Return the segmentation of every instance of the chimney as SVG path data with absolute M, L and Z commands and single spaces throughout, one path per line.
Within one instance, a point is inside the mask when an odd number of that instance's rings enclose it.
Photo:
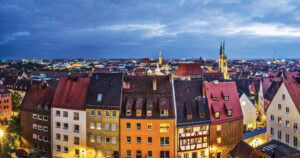
M 171 85 L 172 81 L 172 75 L 169 75 L 169 82 Z
M 205 94 L 206 96 L 205 91 L 205 87 L 206 81 L 203 81 L 202 87 L 203 91 L 202 90 L 203 96 L 203 98 L 205 98 Z
M 128 81 L 129 82 L 123 81 L 123 88 L 126 89 L 130 89 L 130 82 Z
M 157 91 L 157 78 L 155 77 L 153 77 L 153 91 Z

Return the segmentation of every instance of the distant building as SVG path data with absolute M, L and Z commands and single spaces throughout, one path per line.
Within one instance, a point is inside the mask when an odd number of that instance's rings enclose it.
M 175 157 L 175 114 L 171 76 L 124 76 L 120 122 L 120 141 L 121 158 L 132 157 L 142 158 L 146 157 L 161 158 L 171 158 Z
M 203 77 L 201 78 L 205 81 L 216 81 L 214 80 L 222 81 L 224 80 L 223 75 L 221 72 L 222 71 L 214 70 L 207 70 L 203 72 Z
M 240 141 L 230 152 L 230 155 L 234 158 L 269 158 L 269 155 L 265 154 L 262 152 L 255 149 L 245 142 L 244 141 Z
M 174 84 L 176 100 L 177 123 L 176 134 L 176 138 L 177 142 L 176 149 L 178 157 L 183 158 L 202 158 L 209 157 L 209 137 L 210 117 L 207 100 L 203 94 L 203 86 L 201 80 L 191 80 L 189 81 L 175 80 Z
M 85 103 L 88 89 L 90 82 L 90 78 L 74 77 L 66 77 L 60 78 L 52 103 L 51 111 L 52 141 L 52 156 L 57 157 L 86 157 L 87 152 L 86 149 L 86 129 L 87 131 L 86 118 Z
M 198 63 L 181 63 L 175 74 L 172 76 L 175 78 L 179 78 L 185 80 L 190 80 L 196 78 L 201 79 L 202 77 L 202 73 L 203 71 L 200 64 Z
M 225 42 L 222 42 L 220 47 L 219 60 L 219 68 L 220 70 L 223 74 L 224 79 L 228 80 L 229 78 L 228 70 L 227 59 L 226 51 L 225 46 Z
M 120 108 L 122 89 L 122 84 L 123 74 L 117 73 L 96 73 L 91 77 L 91 81 L 89 87 L 86 103 L 87 129 L 87 157 L 119 157 L 120 155 L 119 148 L 120 150 L 120 131 L 119 133 L 120 126 L 119 122 L 120 112 Z
M 12 114 L 12 96 L 11 92 L 5 87 L 6 86 L 0 85 L 0 121 L 6 121 L 11 118 Z

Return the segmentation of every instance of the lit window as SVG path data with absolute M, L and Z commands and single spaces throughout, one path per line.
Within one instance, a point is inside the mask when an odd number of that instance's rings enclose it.
M 160 123 L 160 132 L 169 132 L 170 124 L 168 123 Z
M 131 115 L 131 110 L 130 109 L 126 109 L 126 115 L 129 116 Z
M 217 143 L 220 144 L 221 144 L 221 137 L 218 137 L 217 139 Z
M 147 130 L 152 130 L 152 123 L 147 123 Z
M 168 110 L 161 110 L 161 116 L 168 116 L 169 115 Z
M 289 127 L 290 125 L 289 121 L 287 119 L 286 121 L 286 127 Z
M 95 124 L 96 123 L 92 122 L 90 124 L 90 129 L 95 129 Z
M 200 143 L 202 143 L 202 137 L 198 137 L 198 138 L 197 142 Z
M 220 113 L 219 112 L 215 112 L 215 118 L 220 118 Z
M 221 131 L 221 125 L 217 125 L 217 130 L 218 132 Z
M 97 130 L 101 130 L 101 123 L 97 123 Z
M 142 111 L 140 110 L 136 110 L 136 116 L 141 116 L 142 115 Z
M 152 116 L 152 110 L 147 110 L 147 116 Z
M 224 98 L 224 101 L 228 101 L 229 99 L 228 95 L 227 97 L 226 95 Z
M 228 110 L 227 111 L 227 116 L 232 116 L 232 110 L 230 109 Z
M 102 94 L 98 94 L 97 98 L 97 102 L 101 102 L 102 100 Z
M 94 143 L 95 141 L 95 136 L 94 135 L 90 135 L 90 142 Z

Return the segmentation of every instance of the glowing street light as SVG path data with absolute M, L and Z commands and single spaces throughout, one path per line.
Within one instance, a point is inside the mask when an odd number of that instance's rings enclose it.
M 1 138 L 4 134 L 4 131 L 2 130 L 0 130 L 0 136 Z

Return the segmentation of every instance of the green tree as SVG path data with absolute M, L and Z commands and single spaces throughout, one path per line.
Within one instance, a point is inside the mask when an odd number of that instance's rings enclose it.
M 13 111 L 12 116 L 14 116 L 14 112 L 19 112 L 20 107 L 22 102 L 22 98 L 20 94 L 16 92 L 13 92 L 12 95 L 12 113 Z

